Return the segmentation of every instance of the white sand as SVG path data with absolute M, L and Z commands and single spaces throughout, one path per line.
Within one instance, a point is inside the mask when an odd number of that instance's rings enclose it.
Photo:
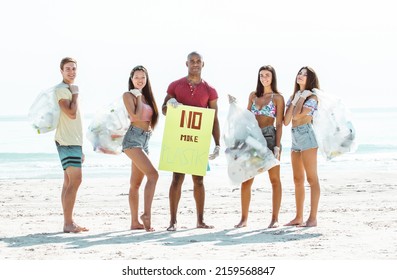
M 232 227 L 240 220 L 240 197 L 239 188 L 230 185 L 225 170 L 214 169 L 205 178 L 206 192 L 205 221 L 216 228 L 209 230 L 195 229 L 196 215 L 190 175 L 186 177 L 179 209 L 177 232 L 166 232 L 169 221 L 168 191 L 171 178 L 169 172 L 161 172 L 153 206 L 152 226 L 157 230 L 153 233 L 128 230 L 130 222 L 128 203 L 128 179 L 85 179 L 79 191 L 75 209 L 75 218 L 78 223 L 91 229 L 88 233 L 70 234 L 62 233 L 62 215 L 60 201 L 61 180 L 0 180 L 0 260 L 79 260 L 173 260 L 260 260 L 397 260 L 397 172 L 367 170 L 351 172 L 347 170 L 319 171 L 322 191 L 318 217 L 318 227 L 313 228 L 281 227 L 274 229 L 265 229 L 270 220 L 271 194 L 267 173 L 258 176 L 254 184 L 248 227 L 239 229 Z M 283 197 L 279 223 L 286 223 L 293 218 L 295 209 L 291 172 L 288 167 L 282 167 Z M 307 189 L 305 214 L 307 219 L 309 201 L 309 189 Z

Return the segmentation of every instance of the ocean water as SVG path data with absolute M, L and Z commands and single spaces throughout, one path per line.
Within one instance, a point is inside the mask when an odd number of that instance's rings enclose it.
M 63 174 L 54 143 L 54 131 L 40 135 L 32 128 L 27 116 L 0 116 L 0 179 L 63 178 Z M 361 108 L 359 109 L 352 109 L 354 126 L 356 130 L 358 149 L 353 153 L 345 154 L 328 161 L 319 154 L 319 167 L 323 170 L 331 170 L 335 168 L 353 170 L 381 170 L 393 172 L 397 171 L 397 131 L 394 126 L 397 118 L 397 108 Z M 97 178 L 122 177 L 129 178 L 131 161 L 124 154 L 116 155 L 107 155 L 94 152 L 90 142 L 85 137 L 83 149 L 86 157 L 83 167 L 83 176 Z M 150 157 L 157 168 L 160 155 L 163 129 L 165 118 L 161 116 L 158 126 L 154 132 L 150 144 Z M 282 142 L 283 148 L 281 164 L 283 168 L 290 168 L 290 146 L 291 142 L 290 127 L 284 127 Z M 211 172 L 225 172 L 227 163 L 222 150 L 221 156 L 215 160 L 210 162 Z M 219 118 L 222 132 L 226 119 L 227 112 L 220 111 Z M 83 125 L 87 127 L 91 119 L 89 116 L 84 118 Z M 160 175 L 170 174 L 166 171 L 160 171 Z

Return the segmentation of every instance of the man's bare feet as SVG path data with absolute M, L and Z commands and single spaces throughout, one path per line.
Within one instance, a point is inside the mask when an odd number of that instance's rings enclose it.
M 64 233 L 76 233 L 89 231 L 90 230 L 84 227 L 79 226 L 73 222 L 73 223 L 68 225 L 64 225 L 63 230 Z
M 198 223 L 197 226 L 197 228 L 206 229 L 213 229 L 214 227 L 215 226 L 204 224 L 206 223 Z
M 299 219 L 295 219 L 297 218 L 294 219 L 288 223 L 283 226 L 296 226 L 301 225 L 303 221 Z
M 317 220 L 311 220 L 313 221 L 307 220 L 306 222 L 299 225 L 297 226 L 300 227 L 316 227 L 317 225 Z
M 246 227 L 247 225 L 247 221 L 241 221 L 236 225 L 233 227 L 238 228 Z
M 147 232 L 151 232 L 155 231 L 151 226 L 151 222 L 150 217 L 148 217 L 144 214 L 140 216 L 141 219 L 143 223 L 144 227 Z
M 169 227 L 168 226 L 167 231 L 176 231 L 177 227 L 177 224 L 176 223 L 174 224 L 171 223 Z
M 268 226 L 268 228 L 278 228 L 279 226 L 279 224 L 277 220 L 272 220 Z
M 132 230 L 140 230 L 145 229 L 144 225 L 139 223 L 135 224 L 132 224 L 130 228 Z

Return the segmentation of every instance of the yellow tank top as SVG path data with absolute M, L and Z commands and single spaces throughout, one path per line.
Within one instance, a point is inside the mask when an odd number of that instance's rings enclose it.
M 55 136 L 55 140 L 61 145 L 75 145 L 82 146 L 83 142 L 83 138 L 82 125 L 81 115 L 78 106 L 76 114 L 76 119 L 70 119 L 61 109 L 59 121 L 56 131 Z M 59 100 L 63 99 L 72 100 L 72 94 L 68 88 L 59 88 L 55 90 L 56 98 L 59 103 Z

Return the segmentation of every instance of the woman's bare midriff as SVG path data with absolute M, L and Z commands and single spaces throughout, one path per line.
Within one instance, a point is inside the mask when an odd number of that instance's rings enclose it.
M 292 123 L 292 128 L 303 125 L 309 123 L 313 122 L 312 121 L 312 116 L 306 116 L 301 118 L 297 120 L 294 120 L 293 118 Z
M 147 131 L 151 130 L 150 122 L 144 121 L 134 121 L 136 122 L 132 122 L 131 125 L 135 127 L 139 128 L 145 131 Z
M 255 117 L 257 121 L 260 128 L 263 128 L 269 126 L 274 126 L 275 118 L 270 117 L 266 116 L 264 116 L 256 115 Z

